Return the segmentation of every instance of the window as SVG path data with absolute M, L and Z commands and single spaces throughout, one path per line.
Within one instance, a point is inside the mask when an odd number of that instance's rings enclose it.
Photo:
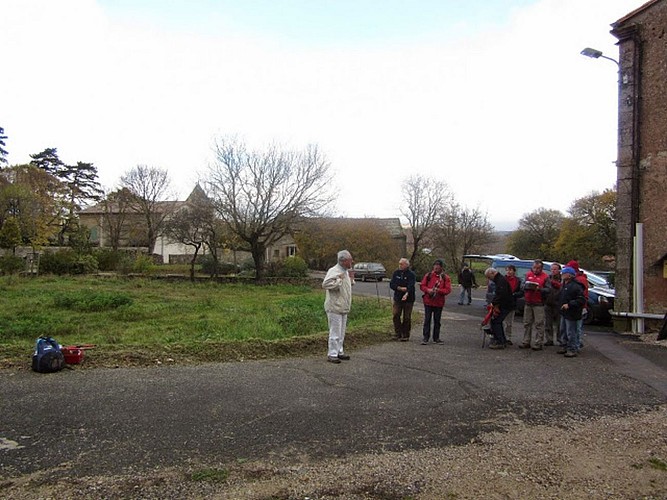
M 288 257 L 293 256 L 295 256 L 297 252 L 297 247 L 294 245 L 290 245 L 286 247 L 286 254 Z

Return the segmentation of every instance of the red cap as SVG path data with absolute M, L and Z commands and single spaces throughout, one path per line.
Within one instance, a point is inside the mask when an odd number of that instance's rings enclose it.
M 566 267 L 570 267 L 574 268 L 577 273 L 580 272 L 579 265 L 577 261 L 575 260 L 570 260 L 566 265 Z

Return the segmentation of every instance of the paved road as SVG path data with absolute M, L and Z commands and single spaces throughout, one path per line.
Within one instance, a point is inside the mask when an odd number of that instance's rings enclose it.
M 241 459 L 327 457 L 359 452 L 416 449 L 468 442 L 482 432 L 503 428 L 508 421 L 516 419 L 530 423 L 554 423 L 567 416 L 583 419 L 602 415 L 619 415 L 663 405 L 667 399 L 667 367 L 651 346 L 628 342 L 605 329 L 588 332 L 583 356 L 566 360 L 552 348 L 539 352 L 509 349 L 500 352 L 482 348 L 479 321 L 483 305 L 457 306 L 455 302 L 444 313 L 444 345 L 421 346 L 418 324 L 410 342 L 385 344 L 351 351 L 352 361 L 337 365 L 325 362 L 325 344 L 321 356 L 267 361 L 127 369 L 69 370 L 48 376 L 25 371 L 0 373 L 0 479 L 40 470 L 56 469 L 59 475 L 103 474 L 147 470 L 160 466 L 218 464 Z M 364 284 L 374 293 L 374 283 Z M 359 286 L 356 293 L 367 293 Z

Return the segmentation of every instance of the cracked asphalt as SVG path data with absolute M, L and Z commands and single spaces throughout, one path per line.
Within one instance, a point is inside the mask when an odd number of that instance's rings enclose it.
M 60 476 L 138 472 L 168 466 L 223 464 L 244 459 L 305 460 L 367 452 L 411 450 L 466 443 L 484 432 L 503 429 L 510 421 L 520 420 L 530 424 L 556 424 L 567 416 L 582 420 L 603 415 L 624 415 L 664 404 L 667 398 L 667 362 L 657 347 L 634 342 L 603 328 L 587 329 L 586 345 L 580 358 L 566 359 L 552 347 L 539 352 L 510 348 L 502 351 L 483 349 L 479 324 L 483 311 L 480 291 L 473 306 L 446 305 L 443 326 L 444 345 L 420 346 L 420 324 L 415 324 L 410 343 L 391 342 L 348 352 L 352 359 L 337 365 L 326 362 L 326 346 L 323 342 L 321 356 L 287 359 L 198 365 L 63 371 L 49 376 L 26 371 L 0 372 L 0 476 L 5 479 L 43 470 L 56 470 Z M 357 285 L 355 293 L 387 297 L 386 283 Z M 515 327 L 515 336 L 523 334 L 519 319 Z

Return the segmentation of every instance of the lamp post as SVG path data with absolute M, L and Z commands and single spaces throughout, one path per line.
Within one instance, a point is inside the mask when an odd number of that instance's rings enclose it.
M 588 47 L 585 47 L 580 53 L 580 54 L 588 57 L 597 59 L 598 58 L 603 58 L 611 61 L 615 63 L 620 71 L 620 62 L 610 57 L 604 55 L 602 51 Z

